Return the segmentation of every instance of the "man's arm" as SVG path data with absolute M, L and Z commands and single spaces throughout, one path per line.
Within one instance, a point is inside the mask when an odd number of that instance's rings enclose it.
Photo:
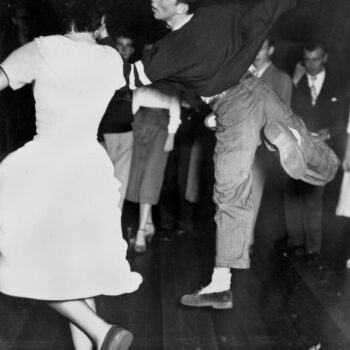
M 287 74 L 282 76 L 283 78 L 282 80 L 281 78 L 280 89 L 278 92 L 279 95 L 282 100 L 285 104 L 289 106 L 291 105 L 292 95 L 293 86 L 291 78 L 290 78 Z
M 127 77 L 126 77 L 129 84 L 129 89 L 134 90 L 139 87 L 144 86 L 146 86 L 152 84 L 152 82 L 147 76 L 145 72 L 144 64 L 143 64 L 142 60 L 140 60 L 130 65 L 130 67 Z

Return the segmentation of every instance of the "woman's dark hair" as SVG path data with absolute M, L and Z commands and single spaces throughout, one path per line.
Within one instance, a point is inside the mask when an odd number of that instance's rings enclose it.
M 74 24 L 75 30 L 78 32 L 90 32 L 96 30 L 100 25 L 100 21 L 102 17 L 105 12 L 105 0 L 52 0 L 52 5 L 56 9 L 57 13 L 60 18 L 61 26 L 63 32 L 68 32 L 71 28 L 72 24 Z

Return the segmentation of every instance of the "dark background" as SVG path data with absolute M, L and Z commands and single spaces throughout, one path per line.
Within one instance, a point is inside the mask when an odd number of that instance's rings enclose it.
M 312 36 L 322 39 L 329 49 L 331 65 L 338 69 L 343 77 L 349 78 L 350 74 L 347 63 L 350 58 L 350 0 L 298 0 L 298 7 L 281 18 L 276 25 L 274 32 L 278 43 L 276 62 L 290 73 L 298 57 L 300 44 Z M 165 27 L 153 20 L 150 8 L 150 0 L 107 0 L 111 20 L 112 30 L 118 27 L 125 27 L 132 28 L 140 34 L 145 34 L 157 38 Z M 51 1 L 65 1 L 63 0 L 30 0 L 29 3 L 37 20 L 38 36 L 57 32 L 58 24 L 51 6 Z M 0 54 L 2 38 L 5 34 L 9 19 L 9 8 L 14 0 L 0 0 Z M 260 1 L 259 0 L 226 0 L 249 8 Z

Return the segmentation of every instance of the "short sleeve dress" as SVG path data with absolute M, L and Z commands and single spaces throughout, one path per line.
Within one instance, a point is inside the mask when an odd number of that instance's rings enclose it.
M 87 34 L 75 36 L 55 36 L 41 37 L 13 52 L 1 65 L 13 90 L 32 82 L 36 104 L 37 134 L 34 139 L 7 157 L 0 165 L 0 291 L 10 295 L 45 300 L 62 300 L 86 298 L 102 294 L 115 295 L 135 291 L 143 278 L 137 273 L 132 271 L 126 258 L 127 244 L 122 237 L 119 204 L 119 182 L 115 179 L 113 167 L 106 152 L 97 141 L 97 130 L 101 119 L 114 92 L 125 84 L 122 59 L 116 51 L 109 47 L 97 45 Z

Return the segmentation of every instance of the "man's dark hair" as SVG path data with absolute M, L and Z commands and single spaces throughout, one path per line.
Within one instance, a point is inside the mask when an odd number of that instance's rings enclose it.
M 113 34 L 114 39 L 121 38 L 121 37 L 130 39 L 130 41 L 131 39 L 134 46 L 136 43 L 136 34 L 132 31 L 126 28 L 117 28 Z
M 202 1 L 203 0 L 177 0 L 177 3 L 183 3 L 188 5 L 188 9 L 189 8 L 187 13 L 190 14 L 192 14 L 200 5 Z
M 309 52 L 312 52 L 318 49 L 321 49 L 324 55 L 325 54 L 327 53 L 327 48 L 323 41 L 317 40 L 307 41 L 303 46 L 303 50 L 305 50 Z
M 276 40 L 274 36 L 270 34 L 269 33 L 267 37 L 266 38 L 267 43 L 268 41 L 268 46 L 270 47 L 274 47 L 276 43 Z

